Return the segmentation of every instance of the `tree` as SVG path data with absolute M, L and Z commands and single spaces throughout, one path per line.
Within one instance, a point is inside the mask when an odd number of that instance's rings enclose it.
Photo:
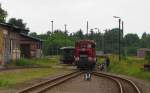
M 5 22 L 7 15 L 7 11 L 6 11 L 3 9 L 2 8 L 0 3 L 0 22 Z
M 124 41 L 125 41 L 126 46 L 138 46 L 140 41 L 140 40 L 137 34 L 133 34 L 129 33 L 130 34 L 125 35 Z
M 35 37 L 39 37 L 38 36 L 36 32 L 32 32 L 28 34 L 30 35 L 29 36 Z
M 113 53 L 111 52 L 116 53 L 118 53 L 119 43 L 119 29 L 117 28 L 116 28 L 109 30 L 110 29 L 106 29 L 104 35 L 104 42 L 103 40 L 104 44 L 104 48 L 105 52 Z M 123 43 L 122 45 L 122 39 L 121 42 L 121 50 L 122 48 Z M 120 37 L 122 37 L 122 32 L 121 35 Z
M 26 23 L 24 23 L 22 19 L 10 18 L 12 19 L 9 19 L 8 23 L 14 26 L 21 27 L 19 28 L 25 29 L 29 29 L 26 27 Z
M 143 48 L 150 48 L 150 41 L 149 43 L 150 39 L 150 34 L 146 34 L 146 32 L 144 32 L 140 41 L 140 47 Z
M 26 27 L 26 23 L 24 23 L 22 19 L 10 18 L 12 19 L 9 19 L 8 23 L 12 25 L 13 26 L 20 27 L 18 28 L 24 29 L 26 30 L 22 30 L 21 33 L 26 34 L 28 34 L 29 31 L 27 30 L 30 29 Z
M 142 39 L 146 38 L 147 37 L 147 33 L 145 31 L 142 35 Z
M 79 39 L 84 39 L 84 35 L 82 29 L 78 30 L 75 34 L 74 32 L 73 37 L 75 37 Z
M 93 29 L 90 29 L 90 34 L 88 36 L 89 39 L 94 40 L 94 38 L 95 34 Z
M 137 51 L 137 50 L 139 47 L 140 40 L 137 34 L 134 34 L 130 33 L 126 35 L 125 34 L 124 41 L 126 48 L 125 52 L 126 50 L 125 54 L 126 52 L 126 56 L 127 54 L 130 55 L 136 55 Z

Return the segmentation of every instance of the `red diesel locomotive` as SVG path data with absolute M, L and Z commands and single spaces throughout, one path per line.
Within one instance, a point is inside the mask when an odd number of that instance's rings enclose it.
M 77 41 L 75 44 L 75 60 L 77 67 L 78 68 L 80 69 L 84 69 L 93 70 L 91 69 L 95 68 L 96 62 L 96 54 L 95 49 L 96 43 L 92 40 L 79 40 L 81 41 Z

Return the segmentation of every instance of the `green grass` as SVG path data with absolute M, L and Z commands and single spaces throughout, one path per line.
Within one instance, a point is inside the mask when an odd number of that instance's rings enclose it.
M 22 83 L 36 78 L 44 77 L 46 76 L 55 74 L 61 72 L 59 71 L 64 72 L 60 69 L 50 68 L 38 68 L 34 69 L 24 69 L 11 71 L 3 72 L 0 73 L 0 87 L 12 87 L 16 84 Z
M 150 82 L 150 73 L 149 71 L 145 71 L 143 70 L 143 66 L 146 62 L 145 60 L 141 58 L 131 57 L 127 57 L 127 58 L 125 61 L 124 59 L 120 62 L 118 61 L 118 57 L 113 55 L 114 56 L 110 56 L 110 61 L 111 61 L 109 69 L 108 67 L 109 71 L 114 73 L 126 75 L 130 76 L 134 76 L 134 77 L 146 80 L 149 80 Z
M 51 56 L 53 57 L 48 57 L 40 58 L 36 59 L 38 58 L 30 59 L 28 59 L 22 58 L 16 62 L 13 62 L 13 65 L 20 66 L 48 66 L 55 65 L 59 64 L 59 60 L 58 56 Z M 11 63 L 11 65 L 12 65 L 12 64 Z
M 4 71 L 0 72 L 0 87 L 3 88 L 9 88 L 15 86 L 17 84 L 18 84 L 28 81 L 38 78 L 39 78 L 51 75 L 58 73 L 62 73 L 67 72 L 69 71 L 63 67 L 63 66 L 59 64 L 59 58 L 55 56 L 56 57 L 50 57 L 38 59 L 21 59 L 18 61 L 17 66 L 50 66 L 47 68 L 36 68 L 24 69 L 20 69 L 14 70 Z M 58 68 L 54 66 L 61 66 L 61 68 Z

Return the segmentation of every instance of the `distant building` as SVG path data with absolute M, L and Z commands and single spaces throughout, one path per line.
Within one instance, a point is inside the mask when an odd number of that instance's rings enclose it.
M 146 56 L 146 52 L 149 51 L 150 51 L 150 49 L 146 48 L 141 48 L 137 50 L 137 56 L 143 58 Z
M 96 51 L 96 56 L 100 56 L 104 55 L 104 52 L 102 51 Z

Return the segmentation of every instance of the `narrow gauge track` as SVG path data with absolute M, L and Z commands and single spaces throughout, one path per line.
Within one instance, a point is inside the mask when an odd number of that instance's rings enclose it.
M 54 79 L 45 81 L 38 84 L 32 86 L 24 89 L 17 92 L 15 93 L 43 93 L 50 89 L 51 88 L 58 85 L 63 83 L 70 79 L 74 78 L 80 75 L 81 74 L 83 73 L 79 71 L 77 71 L 75 72 L 69 73 L 69 74 L 58 77 Z
M 120 92 L 118 93 L 141 93 L 141 91 L 140 90 L 134 82 L 130 80 L 123 78 L 117 76 L 111 75 L 106 74 L 97 72 L 93 72 L 92 74 L 97 76 L 104 77 L 108 78 L 112 80 L 118 84 L 118 87 Z

